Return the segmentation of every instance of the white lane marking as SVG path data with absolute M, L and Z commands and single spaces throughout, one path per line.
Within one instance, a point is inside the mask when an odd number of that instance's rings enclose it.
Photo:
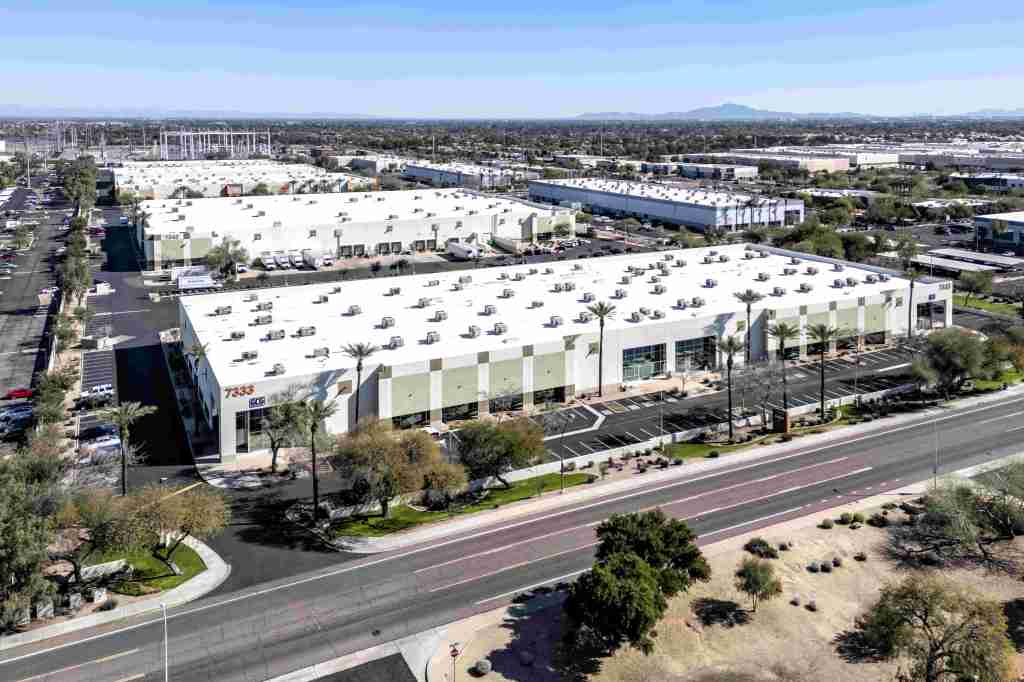
M 578 453 L 571 448 L 567 445 L 563 443 L 562 442 L 562 447 L 566 450 L 567 450 L 575 456 L 579 456 L 580 453 Z
M 504 526 L 496 526 L 479 532 L 424 546 L 357 565 L 351 565 L 250 592 L 240 594 L 210 603 L 167 614 L 168 620 L 203 612 L 231 604 L 376 565 L 403 558 L 441 547 L 556 517 L 670 488 L 803 456 L 869 439 L 931 424 L 938 421 L 956 418 L 1024 401 L 1024 396 L 998 404 L 991 404 L 944 415 L 933 420 L 911 423 L 816 447 L 809 450 L 791 453 L 772 459 L 761 460 L 742 466 L 690 479 L 676 481 L 652 488 L 647 488 L 609 499 L 605 499 Z M 159 617 L 146 621 L 16 657 L 0 660 L 0 666 L 152 625 L 160 622 Z
M 908 362 L 874 370 L 872 370 L 876 373 L 880 373 L 903 368 L 908 367 L 912 364 Z
M 527 586 L 523 587 L 475 602 L 475 605 L 478 605 L 510 596 L 542 586 L 552 583 L 556 583 L 571 577 L 575 577 L 591 569 L 586 568 L 566 574 Z
M 974 422 L 974 425 L 979 425 L 1017 416 L 1024 414 L 1024 410 L 1011 413 Z
M 1024 426 L 1020 427 L 1017 427 L 1010 429 L 1009 428 L 1006 432 L 1008 433 L 1017 431 L 1024 430 Z
M 794 512 L 804 508 L 804 506 L 799 506 L 784 511 L 771 514 L 721 529 L 702 534 L 700 537 L 705 538 L 709 536 L 723 533 L 738 528 L 755 524 L 765 520 L 773 518 Z
M 29 682 L 34 680 L 38 680 L 79 669 L 87 666 L 106 662 L 139 652 L 141 650 L 137 648 L 74 665 L 50 672 L 37 675 L 20 680 L 17 682 Z M 136 679 L 143 676 L 137 676 Z
M 596 546 L 599 542 L 595 541 L 590 543 L 542 557 L 528 560 L 514 564 L 483 574 L 433 588 L 427 591 L 432 593 L 489 577 L 517 568 L 548 559 L 560 556 L 592 547 Z
M 128 310 L 113 312 L 106 312 L 96 313 L 93 317 L 99 317 L 117 315 L 133 314 L 135 313 L 150 312 L 152 309 L 139 309 L 135 310 Z

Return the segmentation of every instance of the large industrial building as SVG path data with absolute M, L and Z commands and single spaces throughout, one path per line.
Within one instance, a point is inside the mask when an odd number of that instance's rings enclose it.
M 1016 211 L 995 214 L 979 215 L 974 218 L 975 227 L 980 237 L 984 239 L 992 239 L 996 243 L 1006 247 L 1011 247 L 1015 249 L 1024 248 L 1024 211 Z
M 150 270 L 192 264 L 205 258 L 211 248 L 226 238 L 239 241 L 252 258 L 306 250 L 343 257 L 441 249 L 450 241 L 485 244 L 491 242 L 512 252 L 555 232 L 575 232 L 575 213 L 569 210 L 516 199 L 484 195 L 470 190 L 447 189 L 402 191 L 262 196 L 184 200 L 176 199 L 143 202 L 141 209 L 149 217 L 137 227 L 137 238 Z
M 792 170 L 805 170 L 809 173 L 828 172 L 830 173 L 848 171 L 850 167 L 849 158 L 836 156 L 822 156 L 778 153 L 762 150 L 736 150 L 734 151 L 691 154 L 683 155 L 687 161 L 710 163 L 761 166 L 768 166 Z
M 858 145 L 848 145 L 839 144 L 820 146 L 785 146 L 751 149 L 736 149 L 729 153 L 747 153 L 757 155 L 777 155 L 802 158 L 835 158 L 846 159 L 849 167 L 872 168 L 897 166 L 900 162 L 898 153 L 894 151 L 866 149 Z
M 321 168 L 305 164 L 288 164 L 262 160 L 227 160 L 223 161 L 191 161 L 123 162 L 112 168 L 117 192 L 133 192 L 147 199 L 163 199 L 195 192 L 207 197 L 250 195 L 260 184 L 270 194 L 282 194 L 312 192 L 339 192 L 373 188 L 377 185 L 374 179 L 343 173 L 331 173 Z
M 427 183 L 437 187 L 461 187 L 482 190 L 504 189 L 510 187 L 514 181 L 523 179 L 519 173 L 507 169 L 460 163 L 434 163 L 418 161 L 407 163 L 402 175 L 409 179 Z
M 697 179 L 708 179 L 729 181 L 755 179 L 758 175 L 758 169 L 756 165 L 745 166 L 730 164 L 720 164 L 690 163 L 678 163 L 680 174 L 686 177 Z
M 1018 189 L 1024 189 L 1024 175 L 1001 173 L 953 173 L 948 176 L 951 180 L 958 180 L 963 182 L 971 189 L 982 189 L 990 191 L 1006 191 Z
M 197 372 L 204 414 L 219 439 L 220 451 L 227 460 L 268 447 L 261 428 L 265 410 L 284 390 L 298 386 L 315 398 L 336 401 L 339 409 L 326 425 L 327 432 L 343 432 L 355 425 L 355 395 L 359 396 L 359 418 L 386 420 L 400 427 L 461 420 L 483 414 L 531 408 L 597 391 L 599 376 L 607 389 L 687 372 L 692 378 L 722 365 L 715 345 L 723 336 L 746 335 L 747 312 L 735 293 L 751 288 L 765 297 L 753 305 L 750 331 L 752 359 L 758 361 L 780 357 L 780 350 L 766 329 L 781 321 L 800 327 L 803 334 L 784 349 L 788 358 L 817 352 L 806 331 L 813 324 L 827 324 L 843 330 L 836 349 L 886 343 L 906 334 L 907 323 L 919 328 L 951 325 L 951 282 L 924 277 L 911 290 L 908 281 L 883 269 L 763 247 L 736 245 L 597 258 L 576 262 L 515 266 L 180 298 L 181 339 L 186 348 L 197 343 L 209 348 L 203 367 Z M 342 348 L 357 341 L 380 347 L 364 364 L 361 378 Z M 586 308 L 599 300 L 615 305 L 615 315 L 606 320 L 602 350 L 599 322 Z
M 589 178 L 583 179 L 531 181 L 529 185 L 530 198 L 562 205 L 579 204 L 592 212 L 657 220 L 674 225 L 682 225 L 698 229 L 719 228 L 734 231 L 759 226 L 776 226 L 797 224 L 803 221 L 804 203 L 797 199 L 768 198 L 736 193 L 649 182 L 638 182 Z

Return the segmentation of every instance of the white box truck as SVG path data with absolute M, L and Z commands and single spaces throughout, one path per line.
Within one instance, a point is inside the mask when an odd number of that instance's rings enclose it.
M 447 243 L 446 252 L 457 260 L 470 260 L 479 257 L 482 251 L 480 245 L 473 243 L 461 243 L 456 241 L 452 241 Z
M 302 260 L 306 267 L 316 270 L 320 268 L 324 263 L 324 256 L 318 252 L 311 249 L 306 249 L 302 251 Z
M 280 253 L 274 253 L 274 261 L 278 268 L 283 269 L 289 269 L 290 263 L 288 256 L 282 252 Z
M 288 253 L 290 265 L 294 268 L 298 269 L 302 267 L 304 263 L 304 257 L 302 253 L 298 251 L 292 251 Z

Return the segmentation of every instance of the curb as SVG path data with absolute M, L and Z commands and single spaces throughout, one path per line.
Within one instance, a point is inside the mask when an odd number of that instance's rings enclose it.
M 177 606 L 197 599 L 215 590 L 230 576 L 231 568 L 214 550 L 201 541 L 188 537 L 183 542 L 195 551 L 207 566 L 207 570 L 179 586 L 164 593 L 105 612 L 95 612 L 89 615 L 25 632 L 0 637 L 0 651 L 6 650 L 128 618 L 159 610 L 162 604 L 168 607 Z

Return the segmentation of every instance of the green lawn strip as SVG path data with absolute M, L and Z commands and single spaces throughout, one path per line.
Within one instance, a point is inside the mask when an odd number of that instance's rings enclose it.
M 675 459 L 706 458 L 711 451 L 716 451 L 720 454 L 727 454 L 750 446 L 748 443 L 733 445 L 720 445 L 700 443 L 682 442 L 668 446 L 668 456 Z
M 954 305 L 982 310 L 1012 317 L 1019 317 L 1021 309 L 1019 305 L 1004 303 L 996 303 L 976 298 L 972 298 L 968 301 L 965 295 L 959 294 L 954 294 Z
M 335 536 L 356 536 L 379 537 L 418 526 L 491 509 L 514 502 L 537 496 L 539 487 L 544 493 L 560 489 L 560 474 L 552 473 L 512 483 L 511 487 L 507 489 L 499 487 L 491 488 L 487 496 L 476 503 L 448 511 L 421 511 L 404 505 L 391 508 L 389 518 L 378 516 L 364 516 L 352 517 L 338 521 L 331 526 L 331 533 Z M 586 483 L 592 476 L 584 473 L 566 473 L 564 486 L 568 488 Z
M 134 569 L 134 578 L 130 581 L 125 581 L 113 587 L 114 591 L 135 595 L 171 589 L 178 586 L 207 569 L 197 553 L 185 544 L 180 544 L 171 558 L 181 571 L 182 575 L 174 575 L 165 562 L 153 555 L 152 551 L 142 550 L 126 554 L 125 553 L 99 556 L 89 561 L 90 565 L 125 559 Z
M 1003 383 L 1012 385 L 1021 381 L 1024 377 L 1021 373 L 1014 370 L 1010 370 L 1003 373 L 999 378 L 990 380 L 984 379 L 977 379 L 973 381 L 976 391 L 988 391 L 1001 389 Z

